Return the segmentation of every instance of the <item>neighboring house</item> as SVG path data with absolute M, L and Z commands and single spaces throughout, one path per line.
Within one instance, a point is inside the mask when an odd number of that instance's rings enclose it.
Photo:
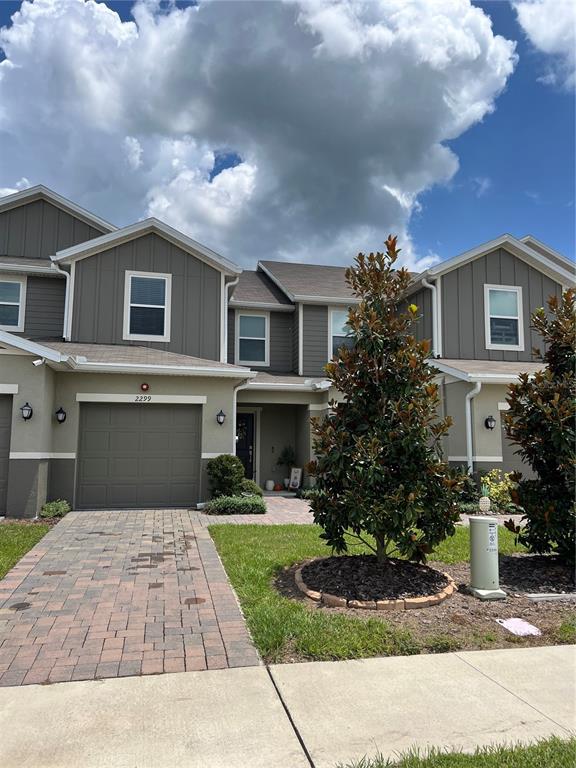
M 267 480 L 282 481 L 288 471 L 276 463 L 284 446 L 294 447 L 297 466 L 304 467 L 312 454 L 310 417 L 324 415 L 333 396 L 322 370 L 336 348 L 351 341 L 346 336 L 346 310 L 354 300 L 344 278 L 344 268 L 265 261 L 249 272 L 157 220 L 151 219 L 119 229 L 42 186 L 0 199 L 0 515 L 33 516 L 47 498 L 68 498 L 76 509 L 189 507 L 209 497 L 205 463 L 217 454 L 237 452 L 249 475 L 262 485 Z M 445 408 L 455 420 L 446 449 L 451 462 L 472 464 L 474 469 L 518 466 L 502 434 L 499 418 L 507 385 L 522 371 L 534 372 L 530 349 L 538 341 L 529 330 L 529 313 L 574 280 L 572 263 L 533 238 L 519 240 L 507 235 L 414 277 L 410 298 L 423 312 L 417 334 L 432 340 Z M 483 425 L 489 415 L 497 421 L 493 431 Z

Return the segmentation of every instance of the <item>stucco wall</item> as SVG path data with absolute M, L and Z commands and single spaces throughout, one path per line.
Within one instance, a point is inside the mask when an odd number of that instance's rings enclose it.
M 47 498 L 65 498 L 72 502 L 75 482 L 75 460 L 78 442 L 80 404 L 76 399 L 77 393 L 95 393 L 108 395 L 141 393 L 140 386 L 145 380 L 150 386 L 148 393 L 153 397 L 164 395 L 191 395 L 204 396 L 208 399 L 202 407 L 202 455 L 201 498 L 207 497 L 206 462 L 214 455 L 232 452 L 234 448 L 233 389 L 238 380 L 232 379 L 130 375 L 108 375 L 55 372 L 46 365 L 35 367 L 31 364 L 35 357 L 27 355 L 0 355 L 0 384 L 17 384 L 20 390 L 13 398 L 13 409 L 8 486 L 8 513 L 17 516 L 33 516 Z M 34 409 L 33 418 L 27 422 L 23 421 L 19 408 L 28 401 Z M 64 424 L 57 424 L 54 414 L 60 406 L 68 413 Z M 227 416 L 223 427 L 217 424 L 216 415 L 222 409 Z

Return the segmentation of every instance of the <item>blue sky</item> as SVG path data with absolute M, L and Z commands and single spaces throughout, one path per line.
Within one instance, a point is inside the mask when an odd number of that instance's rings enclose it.
M 509 1 L 496 0 L 474 3 L 492 19 L 493 32 L 515 42 L 519 59 L 502 92 L 494 96 L 495 109 L 452 140 L 444 138 L 441 143 L 451 149 L 458 159 L 459 169 L 446 184 L 440 178 L 428 189 L 419 192 L 405 221 L 417 255 L 435 254 L 445 259 L 505 232 L 520 236 L 530 233 L 573 259 L 575 251 L 575 90 L 540 81 L 550 65 L 551 57 L 537 50 L 527 38 Z M 58 168 L 42 170 L 42 179 L 35 178 L 29 165 L 20 174 L 33 183 L 44 181 L 70 196 L 79 195 L 82 203 L 120 224 L 129 223 L 130 217 L 163 213 L 158 199 L 151 204 L 144 191 L 134 192 L 134 204 L 124 200 L 110 201 L 104 188 L 100 195 L 82 188 L 77 163 L 59 187 Z M 244 234 L 264 208 L 249 208 L 254 171 L 233 143 L 212 136 L 213 166 L 205 170 L 202 145 L 195 148 L 195 161 L 205 174 L 202 190 L 214 191 L 208 185 L 226 168 L 239 173 L 232 180 L 235 191 L 239 183 L 246 200 L 241 233 L 230 225 L 229 238 L 237 237 L 246 255 L 238 259 L 248 265 L 251 243 Z M 227 209 L 214 218 L 211 211 L 202 229 L 194 230 L 194 222 L 182 215 L 169 221 L 176 226 L 189 227 L 191 233 L 217 248 L 210 238 L 209 222 L 233 220 Z M 129 139 L 136 158 L 154 153 L 151 144 L 155 129 L 147 133 L 132 132 Z M 8 170 L 0 154 L 0 188 L 10 188 L 17 180 L 13 164 Z M 0 1 L 0 26 L 10 26 L 10 16 L 19 8 L 20 2 Z M 132 2 L 106 2 L 125 21 L 131 21 Z M 277 217 L 284 216 L 287 209 L 298 208 L 298 190 L 275 208 Z M 283 246 L 270 256 L 292 258 L 288 235 Z M 206 215 L 204 208 L 189 206 L 186 213 L 190 218 Z M 353 243 L 354 221 L 342 236 L 343 243 Z M 54 136 L 54 142 L 70 146 L 70 133 Z M 334 251 L 326 248 L 325 262 L 335 261 Z M 157 195 L 159 200 L 171 199 L 166 189 Z M 99 181 L 96 168 L 91 169 L 97 179 L 90 181 L 91 190 Z M 327 238 L 318 225 L 317 243 Z M 325 211 L 313 211 L 319 222 L 326 216 Z M 403 221 L 397 212 L 389 216 L 390 221 Z M 312 228 L 307 236 L 316 242 L 317 231 Z M 338 209 L 337 188 L 334 192 L 333 210 Z M 288 224 L 277 223 L 279 232 Z M 177 2 L 180 9 L 191 3 Z M 145 177 L 151 185 L 152 171 Z M 267 228 L 274 231 L 274 219 Z M 148 211 L 141 210 L 147 199 Z M 47 100 L 53 95 L 42 91 Z M 341 207 L 350 209 L 348 200 Z M 327 180 L 319 179 L 325 189 Z M 329 220 L 325 228 L 329 237 Z M 301 252 L 295 247 L 295 258 Z M 301 148 L 294 149 L 295 158 Z
M 424 250 L 461 252 L 474 243 L 481 243 L 504 231 L 516 235 L 531 234 L 573 259 L 575 252 L 575 104 L 574 95 L 538 82 L 547 59 L 529 44 L 518 25 L 514 11 L 507 2 L 495 0 L 476 4 L 489 14 L 496 32 L 517 41 L 518 63 L 504 93 L 497 99 L 495 112 L 450 144 L 460 159 L 460 170 L 447 187 L 436 187 L 422 196 L 422 212 L 414 217 L 411 229 L 416 240 Z M 481 195 L 473 179 L 489 179 L 489 188 Z

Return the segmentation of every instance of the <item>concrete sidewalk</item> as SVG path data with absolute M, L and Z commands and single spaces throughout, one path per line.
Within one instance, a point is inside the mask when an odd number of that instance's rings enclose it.
M 381 751 L 386 757 L 414 745 L 424 749 L 432 745 L 472 750 L 476 745 L 535 740 L 555 734 L 566 738 L 575 727 L 574 694 L 576 646 L 563 646 L 373 659 L 344 662 L 274 665 L 269 671 L 260 667 L 15 687 L 0 688 L 0 765 L 5 768 L 248 768 L 330 768 Z

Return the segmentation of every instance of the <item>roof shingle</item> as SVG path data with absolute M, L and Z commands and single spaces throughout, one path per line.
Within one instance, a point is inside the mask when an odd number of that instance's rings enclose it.
M 355 299 L 353 292 L 345 279 L 346 267 L 307 264 L 288 262 L 263 261 L 259 263 L 282 287 L 289 294 L 295 297 L 307 297 L 335 299 Z

